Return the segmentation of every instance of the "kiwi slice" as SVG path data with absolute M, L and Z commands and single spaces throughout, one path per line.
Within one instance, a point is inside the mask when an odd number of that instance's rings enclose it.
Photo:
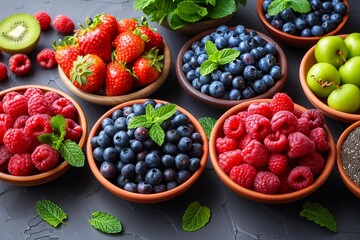
M 40 39 L 41 32 L 39 23 L 32 15 L 24 13 L 20 13 L 18 14 L 14 14 L 7 17 L 0 22 L 0 49 L 9 54 L 22 53 L 26 54 L 32 51 L 36 46 Z

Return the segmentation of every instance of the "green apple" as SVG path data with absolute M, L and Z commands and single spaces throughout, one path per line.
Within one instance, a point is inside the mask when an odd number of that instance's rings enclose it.
M 348 52 L 348 58 L 351 58 L 356 56 L 360 56 L 360 33 L 355 32 L 350 34 L 344 39 L 346 46 L 347 44 Z
M 353 84 L 359 87 L 360 87 L 360 56 L 355 56 L 357 57 L 350 58 L 344 65 L 340 66 L 338 70 L 340 75 L 341 81 L 342 84 L 349 83 Z
M 315 57 L 318 63 L 319 62 L 325 62 L 329 63 L 333 65 L 337 68 L 341 66 L 345 61 L 347 59 L 348 51 L 347 47 L 343 38 L 334 35 L 332 36 L 327 36 L 323 37 L 316 43 L 315 48 Z
M 343 112 L 352 113 L 356 112 L 360 107 L 360 90 L 356 85 L 352 84 L 343 84 L 337 89 L 331 92 L 332 93 L 328 96 L 327 101 L 328 106 L 332 108 Z
M 321 62 L 314 64 L 309 70 L 307 74 L 307 83 L 309 87 L 316 96 L 322 98 L 326 98 L 331 92 L 337 88 L 337 85 L 340 85 L 341 81 L 340 76 L 338 71 L 332 64 L 324 62 Z

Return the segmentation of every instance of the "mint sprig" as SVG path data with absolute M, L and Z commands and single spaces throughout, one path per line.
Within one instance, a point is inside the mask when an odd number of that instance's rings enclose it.
M 49 200 L 44 199 L 46 200 L 40 200 L 36 202 L 35 210 L 40 217 L 49 224 L 54 227 L 56 227 L 60 224 L 65 224 L 63 220 L 67 219 L 67 214 L 57 205 Z
M 66 119 L 61 115 L 56 115 L 51 118 L 50 121 L 53 131 L 53 133 L 42 134 L 37 139 L 42 143 L 51 145 L 53 148 L 59 151 L 61 156 L 72 166 L 77 167 L 83 167 L 85 163 L 85 158 L 84 154 L 82 150 L 78 144 L 68 139 L 65 140 L 66 130 Z
M 118 218 L 108 213 L 102 212 L 94 212 L 92 213 L 92 217 L 89 221 L 89 224 L 96 229 L 101 231 L 105 233 L 114 234 L 119 233 L 122 231 L 122 227 L 121 223 Z
M 273 0 L 268 7 L 267 12 L 270 16 L 273 16 L 283 11 L 284 9 L 289 8 L 290 8 L 296 12 L 303 13 L 307 13 L 311 11 L 311 7 L 309 2 L 306 0 Z
M 202 117 L 204 118 L 199 118 L 198 120 L 200 124 L 203 128 L 206 134 L 208 140 L 209 139 L 210 139 L 211 132 L 217 120 L 213 118 L 209 117 Z
M 323 206 L 319 203 L 305 202 L 303 205 L 303 209 L 300 213 L 300 216 L 305 217 L 309 220 L 314 222 L 317 224 L 330 230 L 330 231 L 337 232 L 337 227 L 336 222 L 332 214 Z
M 166 104 L 156 109 L 149 103 L 146 107 L 145 115 L 141 115 L 133 117 L 129 122 L 128 128 L 134 128 L 143 127 L 149 129 L 149 134 L 150 138 L 160 146 L 163 144 L 165 137 L 165 133 L 161 126 L 162 123 L 173 115 L 177 111 L 176 104 Z
M 193 201 L 195 202 L 190 203 L 183 216 L 182 223 L 182 227 L 184 231 L 191 232 L 196 231 L 202 228 L 208 223 L 210 219 L 211 213 L 209 208 L 205 206 L 203 206 L 197 201 Z

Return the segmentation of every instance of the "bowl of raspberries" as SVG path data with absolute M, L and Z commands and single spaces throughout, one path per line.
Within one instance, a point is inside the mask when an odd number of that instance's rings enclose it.
M 257 12 L 260 20 L 266 30 L 278 39 L 290 46 L 301 48 L 309 48 L 315 44 L 321 37 L 331 35 L 336 35 L 345 25 L 349 17 L 350 8 L 347 0 L 324 1 L 316 0 L 306 0 L 297 2 L 293 1 L 289 1 L 285 2 L 272 0 L 257 0 Z
M 176 61 L 176 74 L 179 82 L 186 92 L 195 99 L 218 108 L 228 109 L 240 103 L 253 99 L 269 98 L 282 89 L 286 81 L 288 72 L 288 68 L 286 56 L 281 47 L 269 37 L 255 30 L 247 29 L 242 25 L 232 27 L 225 25 L 221 25 L 216 28 L 208 30 L 198 34 L 185 43 L 178 55 Z
M 210 136 L 209 151 L 211 162 L 216 173 L 226 186 L 241 196 L 259 202 L 277 204 L 292 202 L 303 198 L 313 193 L 327 180 L 334 166 L 336 157 L 336 149 L 333 137 L 325 124 L 325 118 L 318 109 L 307 109 L 293 102 L 291 98 L 285 93 L 279 92 L 270 99 L 261 99 L 249 101 L 238 105 L 230 109 L 222 115 L 216 123 Z
M 105 188 L 118 197 L 132 202 L 145 203 L 151 203 L 162 202 L 174 198 L 187 190 L 198 180 L 204 169 L 208 158 L 208 142 L 205 132 L 195 117 L 190 113 L 178 105 L 161 100 L 153 99 L 137 99 L 120 104 L 112 108 L 97 120 L 89 134 L 86 149 L 87 159 L 92 172 L 96 178 Z
M 7 89 L 0 92 L 1 107 L 0 120 L 0 133 L 1 137 L 0 148 L 0 180 L 14 184 L 24 186 L 31 186 L 43 184 L 56 179 L 64 173 L 72 166 L 81 167 L 84 163 L 84 155 L 81 150 L 85 146 L 87 134 L 87 122 L 83 111 L 79 104 L 71 97 L 67 94 L 59 90 L 49 87 L 37 85 L 24 85 Z M 73 157 L 75 161 L 67 161 Z

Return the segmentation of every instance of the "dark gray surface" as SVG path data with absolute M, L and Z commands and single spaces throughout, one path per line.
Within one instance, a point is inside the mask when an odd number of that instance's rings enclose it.
M 88 239 L 140 239 L 144 240 L 173 239 L 245 239 L 360 239 L 360 201 L 347 190 L 341 181 L 335 169 L 326 183 L 318 191 L 307 198 L 290 204 L 270 205 L 253 202 L 233 193 L 220 181 L 209 163 L 197 184 L 180 197 L 163 203 L 146 205 L 132 203 L 116 197 L 103 188 L 94 177 L 87 166 L 81 169 L 71 169 L 61 177 L 50 183 L 34 187 L 22 187 L 0 182 L 0 240 L 21 239 L 60 239 L 65 240 Z M 118 19 L 128 17 L 142 17 L 142 12 L 135 12 L 132 7 L 135 1 L 115 0 L 0 0 L 0 20 L 10 14 L 24 12 L 32 14 L 40 10 L 48 11 L 53 18 L 58 14 L 66 14 L 78 23 L 83 23 L 85 18 L 103 12 L 115 15 Z M 47 71 L 39 68 L 35 61 L 35 53 L 45 47 L 51 47 L 52 42 L 64 36 L 51 29 L 42 33 L 40 43 L 30 56 L 35 66 L 30 76 L 19 78 L 11 74 L 9 79 L 0 84 L 0 89 L 26 84 L 43 84 L 60 89 L 75 97 L 84 109 L 87 116 L 90 129 L 100 115 L 110 108 L 86 102 L 71 94 L 62 83 L 56 69 Z M 190 111 L 198 118 L 206 116 L 219 117 L 223 111 L 205 105 L 194 100 L 183 91 L 177 81 L 175 73 L 175 58 L 182 45 L 188 40 L 189 36 L 177 34 L 153 24 L 164 37 L 170 47 L 173 60 L 171 72 L 165 84 L 152 97 L 174 102 Z M 310 108 L 312 107 L 303 94 L 298 77 L 299 63 L 306 50 L 287 47 L 283 46 L 289 62 L 289 76 L 283 91 L 288 93 L 295 102 Z M 337 221 L 338 233 L 333 233 L 298 215 L 305 201 L 319 202 L 329 209 Z M 182 215 L 189 203 L 196 200 L 210 208 L 212 213 L 210 221 L 205 227 L 198 231 L 190 233 L 184 232 L 181 227 Z M 53 201 L 62 207 L 69 216 L 65 226 L 53 228 L 39 218 L 35 211 L 35 201 L 46 198 Z M 114 236 L 103 234 L 93 229 L 88 223 L 93 211 L 106 211 L 116 216 L 122 221 L 123 233 Z M 246 27 L 267 33 L 260 23 L 255 9 L 256 1 L 248 0 L 247 8 L 240 7 L 236 15 L 229 25 L 242 24 Z M 360 1 L 350 0 L 351 16 L 342 33 L 360 31 Z M 336 140 L 347 125 L 327 118 L 327 123 Z M 2 54 L 0 61 L 7 62 L 9 55 Z

